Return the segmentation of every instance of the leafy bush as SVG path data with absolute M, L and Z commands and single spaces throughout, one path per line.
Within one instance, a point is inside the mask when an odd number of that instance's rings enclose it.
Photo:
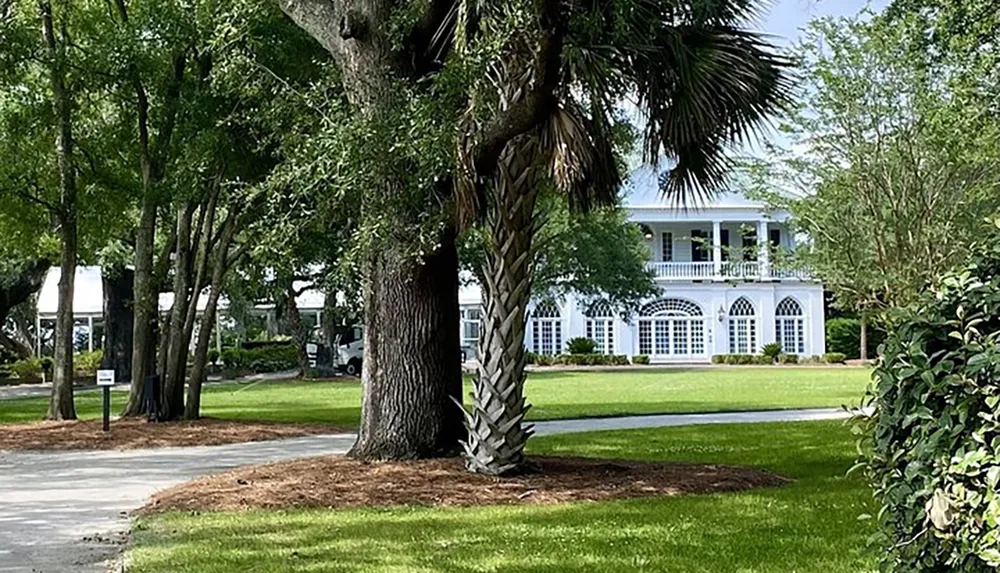
M 780 354 L 778 357 L 779 364 L 797 364 L 799 361 L 799 356 L 794 354 Z
M 535 355 L 535 363 L 539 366 L 552 366 L 555 362 L 555 358 L 550 355 L 537 354 L 539 355 Z
M 874 415 L 863 419 L 862 428 L 870 441 L 870 453 L 863 461 L 865 472 L 882 507 L 878 517 L 882 527 L 885 570 L 903 572 L 959 571 L 965 573 L 985 573 L 1000 568 L 1000 247 L 994 245 L 979 248 L 986 253 L 973 258 L 962 272 L 945 276 L 936 294 L 899 318 L 883 347 L 883 355 L 875 368 L 866 403 L 874 407 Z
M 606 355 L 594 353 L 588 354 L 565 354 L 552 357 L 553 364 L 562 365 L 595 366 L 629 365 L 628 358 L 623 355 Z
M 851 318 L 835 318 L 826 322 L 826 342 L 827 350 L 832 353 L 843 353 L 847 358 L 854 359 L 860 358 L 860 320 Z M 869 358 L 877 355 L 879 346 L 885 338 L 885 331 L 868 325 L 867 334 L 867 348 Z
M 763 356 L 768 357 L 772 363 L 776 361 L 778 357 L 782 352 L 782 348 L 781 344 L 776 342 L 772 342 L 767 344 L 763 346 L 762 351 Z
M 567 343 L 567 348 L 569 353 L 574 355 L 589 354 L 594 354 L 596 349 L 596 344 L 594 341 L 584 337 L 576 337 L 571 339 Z
M 224 366 L 228 370 L 248 370 L 256 373 L 273 372 L 292 369 L 298 366 L 298 354 L 295 346 L 291 344 L 280 344 L 255 347 L 250 349 L 236 348 L 224 348 L 220 356 Z
M 628 357 L 625 355 L 612 355 L 611 357 L 613 365 L 624 366 L 630 364 Z
M 537 364 L 537 356 L 534 352 L 530 351 L 525 351 L 525 364 Z
M 650 359 L 648 355 L 643 355 L 634 355 L 632 358 L 632 364 L 646 365 L 650 364 Z
M 75 353 L 73 359 L 75 375 L 81 377 L 95 377 L 98 370 L 103 359 L 103 350 L 99 349 L 92 352 Z
M 714 364 L 724 364 L 727 355 L 719 354 L 717 355 L 713 355 L 711 358 L 711 362 Z
M 830 364 L 843 364 L 846 360 L 846 356 L 842 353 L 831 352 L 823 355 L 821 360 L 825 363 Z
M 41 360 L 37 358 L 19 360 L 7 365 L 7 369 L 12 377 L 24 379 L 34 379 L 41 378 L 42 372 Z
M 210 349 L 207 353 L 207 357 L 208 363 L 213 365 L 217 364 L 220 358 L 220 352 L 216 349 Z

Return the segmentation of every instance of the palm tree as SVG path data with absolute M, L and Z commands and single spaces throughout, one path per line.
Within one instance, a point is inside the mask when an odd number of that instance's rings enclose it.
M 661 181 L 663 192 L 680 204 L 711 195 L 725 179 L 728 169 L 727 148 L 757 130 L 768 115 L 784 106 L 791 90 L 786 62 L 758 35 L 741 28 L 755 10 L 753 0 L 594 0 L 558 4 L 558 13 L 538 14 L 538 29 L 510 35 L 504 57 L 495 58 L 478 90 L 473 92 L 469 131 L 475 133 L 476 106 L 507 110 L 531 96 L 551 72 L 552 60 L 534 66 L 553 39 L 537 32 L 558 29 L 558 80 L 553 85 L 551 101 L 534 129 L 505 143 L 494 173 L 476 173 L 475 165 L 466 161 L 456 187 L 460 220 L 482 222 L 486 237 L 484 301 L 472 411 L 466 414 L 468 437 L 463 444 L 469 470 L 494 476 L 515 472 L 523 466 L 525 445 L 533 430 L 523 420 L 529 407 L 523 397 L 525 314 L 530 297 L 535 236 L 541 224 L 535 203 L 541 187 L 549 185 L 564 193 L 572 208 L 583 210 L 616 202 L 622 164 L 616 156 L 623 122 L 620 103 L 633 98 L 644 118 L 642 155 L 649 164 L 666 155 L 674 162 Z M 496 31 L 511 18 L 511 10 L 485 8 L 468 0 L 459 11 L 468 29 Z M 552 27 L 552 18 L 563 23 Z

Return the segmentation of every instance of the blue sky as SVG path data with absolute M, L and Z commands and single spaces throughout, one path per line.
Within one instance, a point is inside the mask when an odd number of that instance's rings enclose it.
M 888 0 L 821 0 L 771 0 L 771 6 L 763 15 L 758 27 L 762 31 L 776 36 L 775 41 L 784 45 L 790 45 L 800 38 L 800 30 L 812 19 L 827 16 L 846 16 L 853 15 L 869 5 L 876 11 L 883 9 Z

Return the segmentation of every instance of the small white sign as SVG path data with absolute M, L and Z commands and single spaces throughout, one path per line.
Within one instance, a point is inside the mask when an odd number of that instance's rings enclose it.
M 100 386 L 111 386 L 115 385 L 115 370 L 98 370 L 96 375 L 97 385 Z

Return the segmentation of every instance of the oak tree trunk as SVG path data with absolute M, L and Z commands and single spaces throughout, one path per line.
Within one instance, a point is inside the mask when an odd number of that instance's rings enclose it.
M 77 262 L 77 180 L 73 157 L 72 113 L 73 107 L 72 97 L 66 85 L 66 44 L 68 37 L 66 28 L 67 14 L 62 14 L 57 33 L 51 4 L 46 0 L 39 3 L 42 20 L 42 25 L 57 133 L 55 147 L 59 176 L 60 199 L 57 210 L 61 253 L 60 258 L 61 275 L 58 287 L 58 300 L 54 344 L 54 377 L 47 419 L 58 420 L 76 419 L 73 392 L 73 362 L 74 324 L 73 305 L 75 274 Z
M 115 379 L 120 381 L 131 380 L 131 369 L 133 348 L 132 344 L 133 336 L 134 272 L 119 264 L 113 267 L 102 269 L 103 303 L 104 328 L 105 332 L 104 345 L 104 354 L 101 365 L 101 369 L 110 369 L 115 371 Z
M 13 309 L 26 302 L 41 289 L 48 271 L 51 267 L 51 261 L 43 258 L 29 261 L 11 277 L 0 286 L 0 328 L 7 323 Z M 21 336 L 11 336 L 0 330 L 0 345 L 24 360 L 33 357 L 35 353 L 30 336 L 26 335 L 25 326 L 21 325 L 18 329 L 24 331 Z
M 157 210 L 155 197 L 151 190 L 145 190 L 141 205 L 140 218 L 136 233 L 136 241 L 134 260 L 134 281 L 133 336 L 131 386 L 128 400 L 124 414 L 130 416 L 137 416 L 143 414 L 143 397 L 145 376 L 154 374 L 155 352 L 155 323 L 158 311 L 158 288 L 154 279 L 154 246 Z
M 190 204 L 185 202 L 178 207 L 177 218 L 177 245 L 174 269 L 173 302 L 170 314 L 169 328 L 164 331 L 166 336 L 161 338 L 166 343 L 160 347 L 162 355 L 166 357 L 165 369 L 160 370 L 164 373 L 164 400 L 167 419 L 178 419 L 183 415 L 184 405 L 184 382 L 188 347 L 184 340 L 184 335 L 189 299 L 190 273 L 190 240 L 193 211 Z
M 439 251 L 425 258 L 423 264 L 388 248 L 370 255 L 364 299 L 365 322 L 362 380 L 364 395 L 359 436 L 349 455 L 361 459 L 413 459 L 454 454 L 464 433 L 461 408 L 454 401 L 461 402 L 462 384 L 459 327 L 457 256 L 454 238 L 450 233 L 443 240 Z

